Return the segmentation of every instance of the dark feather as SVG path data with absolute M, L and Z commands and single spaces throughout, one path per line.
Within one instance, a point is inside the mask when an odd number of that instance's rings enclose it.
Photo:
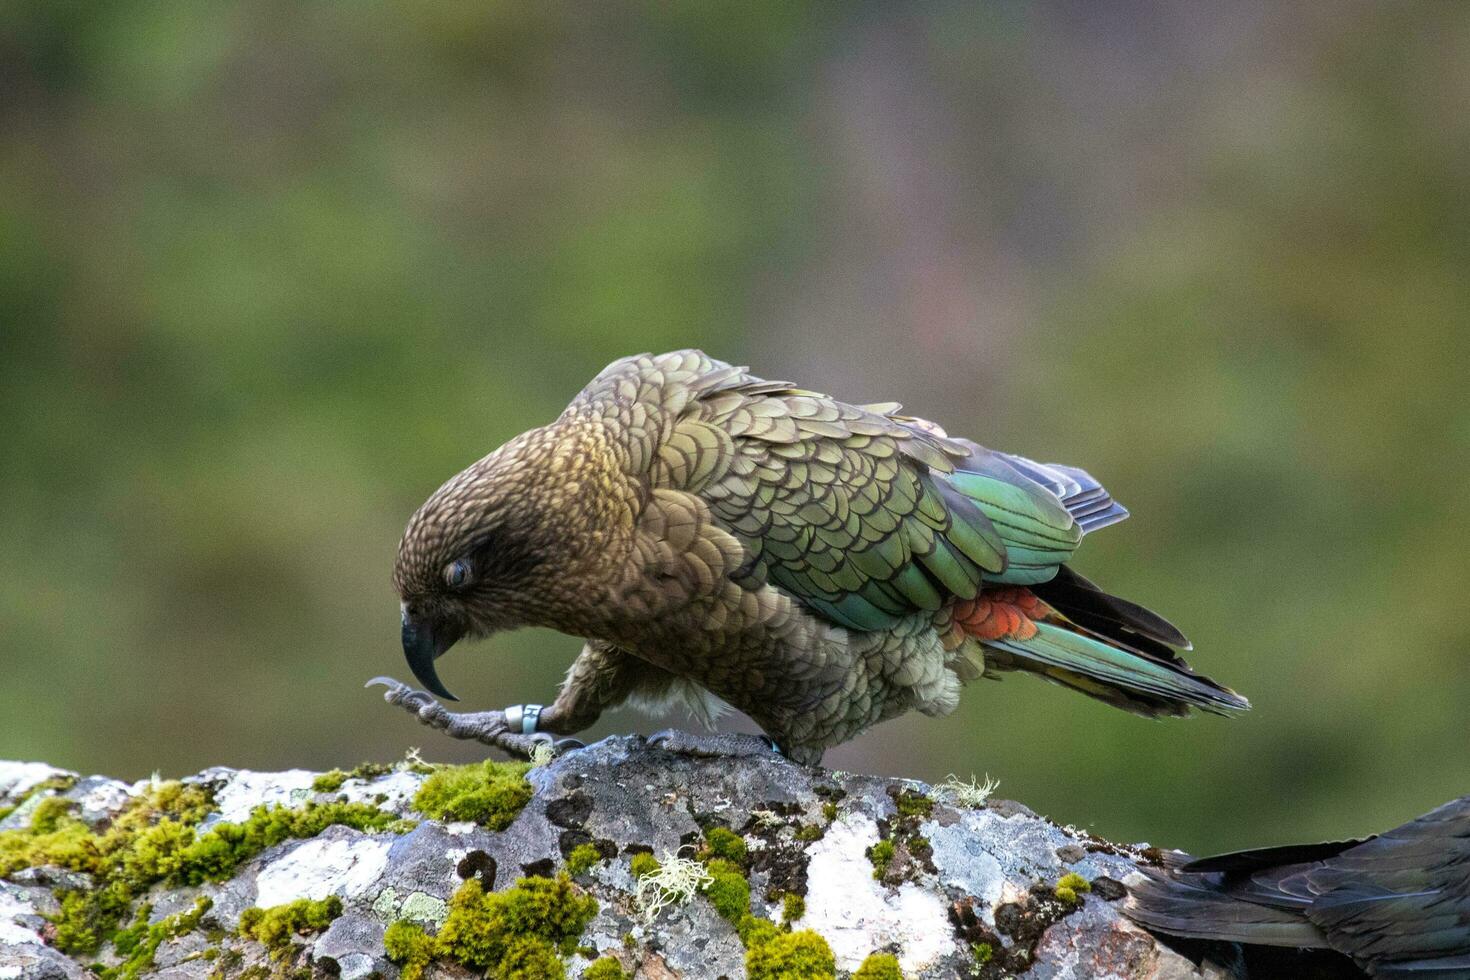
M 1382 980 L 1470 980 L 1470 955 L 1427 960 L 1406 961 L 1378 965 L 1373 974 Z
M 1134 890 L 1127 913 L 1145 926 L 1176 935 L 1275 946 L 1292 933 L 1282 928 L 1282 916 L 1319 931 L 1328 946 L 1352 957 L 1375 977 L 1470 979 L 1470 797 L 1464 797 L 1381 835 L 1360 840 L 1258 849 L 1170 865 Z
M 1241 851 L 1195 860 L 1183 865 L 1180 869 L 1184 873 L 1202 874 L 1216 872 L 1231 874 L 1245 874 L 1268 868 L 1327 860 L 1350 848 L 1355 847 L 1372 838 L 1299 845 L 1286 845 Z
M 1242 900 L 1220 889 L 1215 882 L 1195 876 L 1172 877 L 1160 872 L 1149 872 L 1147 880 L 1133 887 L 1126 911 L 1129 916 L 1148 928 L 1171 935 L 1197 939 L 1304 948 L 1324 947 L 1329 943 L 1321 930 L 1296 911 L 1283 910 Z
M 1159 615 L 1136 603 L 1108 594 L 1065 564 L 1051 581 L 1031 587 L 1034 593 L 1069 619 L 1108 638 L 1136 647 L 1139 637 L 1170 647 L 1192 649 L 1191 644 L 1179 629 Z M 1164 654 L 1150 647 L 1146 652 L 1173 657 L 1172 653 Z

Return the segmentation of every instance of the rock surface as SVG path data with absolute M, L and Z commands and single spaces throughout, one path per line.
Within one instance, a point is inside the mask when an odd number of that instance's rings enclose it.
M 407 918 L 434 932 L 466 877 L 503 890 L 524 875 L 556 875 L 576 846 L 591 843 L 604 858 L 574 878 L 600 905 L 565 964 L 567 977 L 579 977 L 595 957 L 610 956 L 640 978 L 746 976 L 742 939 L 704 894 L 674 903 L 650 921 L 635 901 L 630 859 L 639 852 L 690 856 L 711 826 L 727 827 L 745 837 L 752 913 L 780 924 L 786 894 L 804 896 L 804 910 L 791 928 L 817 932 L 835 955 L 837 977 L 847 977 L 873 952 L 893 953 L 907 978 L 1182 978 L 1210 976 L 1120 916 L 1121 884 L 1148 855 L 1053 824 L 1015 803 L 993 801 L 965 806 L 958 792 L 924 784 L 808 768 L 772 759 L 698 759 L 648 747 L 641 738 L 617 736 L 530 771 L 531 801 L 505 830 L 422 819 L 410 806 L 424 775 L 405 765 L 383 775 L 347 779 L 329 793 L 312 790 L 316 774 L 303 771 L 264 773 L 214 768 L 182 781 L 209 789 L 215 810 L 198 828 L 244 819 L 260 803 L 299 808 L 308 801 L 346 798 L 418 820 L 416 828 L 364 833 L 341 825 L 270 847 L 239 866 L 228 880 L 193 886 L 157 884 L 147 896 L 150 923 L 189 910 L 201 896 L 213 902 L 195 930 L 163 940 L 143 976 L 180 978 L 334 975 L 346 980 L 400 974 L 382 947 L 385 926 Z M 0 883 L 0 980 L 86 977 L 92 969 L 121 962 L 111 949 L 75 960 L 50 946 L 59 894 L 86 884 L 73 872 L 46 867 L 17 870 Z M 25 830 L 43 799 L 57 793 L 77 803 L 82 820 L 99 827 L 150 786 L 96 777 L 48 788 L 66 774 L 41 764 L 0 763 L 1 830 Z M 244 909 L 339 897 L 343 911 L 324 931 L 295 935 L 284 953 L 235 934 Z M 1091 884 L 1071 899 L 1058 898 L 1057 883 L 1072 873 Z M 470 976 L 462 966 L 434 962 L 426 976 Z M 876 879 L 874 853 L 886 866 Z

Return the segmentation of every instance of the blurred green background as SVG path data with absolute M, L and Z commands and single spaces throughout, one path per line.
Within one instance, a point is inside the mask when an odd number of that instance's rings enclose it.
M 417 744 L 432 758 L 471 758 L 475 750 L 432 735 L 360 687 L 373 674 L 404 676 L 390 567 L 405 518 L 443 479 L 514 434 L 548 420 L 611 358 L 684 345 L 856 401 L 889 399 L 995 447 L 1086 466 L 1134 511 L 1132 521 L 1088 539 L 1079 568 L 1175 619 L 1196 642 L 1195 663 L 1255 701 L 1246 717 L 1148 723 L 1024 677 L 973 687 L 954 717 L 897 720 L 828 755 L 834 767 L 925 777 L 990 773 L 1006 795 L 1103 834 L 1205 850 L 1376 830 L 1469 790 L 1470 622 L 1466 491 L 1470 475 L 1470 6 L 1463 4 L 869 4 L 6 2 L 0 9 L 0 755 L 131 777 L 207 766 L 320 767 L 396 757 Z M 550 698 L 579 642 L 529 631 L 454 651 L 440 671 L 471 708 Z M 671 721 L 618 712 L 594 732 L 650 731 Z

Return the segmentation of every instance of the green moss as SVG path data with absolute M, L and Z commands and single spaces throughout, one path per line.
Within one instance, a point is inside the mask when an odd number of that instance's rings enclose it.
M 721 916 L 732 923 L 736 923 L 749 913 L 750 899 L 750 889 L 747 879 L 737 865 L 726 859 L 714 858 L 706 864 L 713 879 L 704 888 L 705 893 Z
M 568 874 L 574 877 L 584 874 L 601 861 L 601 853 L 594 844 L 586 843 L 577 846 L 571 851 L 566 860 L 566 870 Z
M 822 809 L 823 817 L 829 824 L 836 819 L 838 812 L 838 808 L 836 802 L 828 801 L 823 804 Z
M 333 792 L 340 788 L 349 777 L 343 770 L 335 769 L 316 777 L 312 784 L 313 791 L 323 793 Z
M 210 975 L 210 980 L 219 980 L 226 976 L 234 976 L 245 955 L 236 947 L 222 948 L 217 957 L 217 962 Z
M 170 782 L 158 784 L 126 806 L 102 833 L 93 831 L 76 816 L 74 804 L 56 797 L 41 802 L 28 829 L 0 832 L 0 877 L 26 867 L 53 865 L 90 874 L 96 886 L 91 890 L 67 892 L 61 899 L 61 910 L 52 918 L 56 928 L 55 946 L 76 955 L 92 953 L 116 933 L 133 900 L 159 881 L 193 884 L 228 878 L 241 863 L 285 839 L 311 837 L 332 824 L 343 824 L 367 831 L 388 829 L 400 823 L 394 815 L 365 804 L 310 804 L 300 809 L 259 807 L 241 824 L 223 823 L 201 836 L 196 827 L 214 808 L 209 792 L 198 786 Z
M 835 957 L 826 941 L 812 930 L 790 933 L 779 933 L 768 941 L 747 948 L 746 969 L 748 980 L 833 980 L 835 976 Z
M 637 943 L 636 937 L 630 932 L 623 934 L 622 941 L 624 948 L 629 949 L 635 948 Z
M 373 780 L 392 773 L 396 767 L 391 764 L 371 762 L 362 762 L 348 773 L 350 778 L 365 780 Z
M 561 955 L 574 951 L 576 941 L 598 909 L 597 903 L 562 875 L 557 878 L 523 878 L 505 892 L 486 892 L 478 879 L 467 881 L 450 900 L 448 915 L 437 936 L 429 937 L 420 926 L 406 920 L 393 923 L 384 934 L 384 945 L 388 958 L 402 967 L 403 980 L 418 980 L 432 959 L 449 959 L 499 978 L 535 980 L 565 976 Z
M 22 868 L 46 865 L 54 865 L 75 871 L 98 873 L 103 857 L 100 848 L 100 839 L 83 823 L 70 814 L 73 804 L 57 796 L 42 801 L 32 814 L 31 823 L 27 829 L 0 832 L 0 877 L 7 876 Z
M 532 791 L 524 777 L 530 766 L 524 763 L 498 763 L 488 760 L 482 763 L 436 769 L 424 782 L 415 796 L 413 805 L 416 810 L 434 819 L 476 822 L 495 831 L 505 830 L 531 799 Z
M 632 856 L 630 863 L 630 872 L 636 878 L 641 878 L 658 872 L 661 866 L 658 860 L 650 853 L 640 852 Z
M 288 949 L 294 935 L 323 930 L 342 913 L 342 901 L 334 895 L 322 900 L 299 899 L 289 903 L 268 908 L 248 908 L 241 913 L 238 928 L 239 936 L 256 939 L 274 950 Z
M 894 797 L 897 810 L 900 816 L 911 817 L 927 818 L 931 815 L 935 802 L 932 798 L 910 789 L 906 789 Z
M 895 855 L 896 847 L 892 840 L 884 839 L 868 848 L 866 853 L 874 867 L 873 878 L 880 880 L 884 877 Z
M 225 880 L 240 865 L 265 849 L 289 839 L 314 837 L 329 826 L 342 825 L 366 832 L 394 829 L 399 822 L 393 814 L 366 803 L 334 802 L 323 803 L 310 802 L 298 809 L 260 806 L 254 809 L 247 820 L 239 824 L 224 823 L 180 848 L 168 835 L 152 835 L 155 839 L 146 842 L 149 848 L 158 848 L 158 854 L 144 857 L 152 873 L 188 884 L 197 884 L 207 880 Z
M 712 827 L 705 835 L 706 841 L 705 852 L 701 857 L 722 859 L 737 864 L 743 863 L 747 854 L 747 846 L 743 837 L 723 827 Z
M 825 834 L 825 830 L 821 826 L 814 824 L 798 826 L 794 834 L 796 840 L 804 842 L 813 842 L 822 839 Z
M 1054 888 L 1054 894 L 1060 900 L 1069 904 L 1073 904 L 1080 900 L 1078 896 L 1091 890 L 1091 884 L 1079 874 L 1074 872 L 1063 875 Z
M 0 820 L 39 797 L 62 794 L 73 788 L 78 781 L 78 777 L 73 775 L 63 775 L 50 777 L 31 786 L 15 804 L 7 807 L 0 807 Z
M 590 964 L 582 974 L 582 980 L 628 980 L 628 975 L 623 969 L 619 961 L 610 956 L 605 956 Z
M 328 793 L 337 791 L 349 779 L 372 780 L 393 772 L 395 766 L 379 763 L 363 762 L 349 772 L 334 768 L 328 772 L 321 774 L 313 781 L 312 788 L 315 792 Z
M 198 898 L 192 910 L 170 916 L 151 926 L 146 923 L 150 909 L 147 904 L 140 906 L 135 925 L 118 933 L 114 939 L 114 950 L 124 959 L 118 965 L 97 971 L 101 980 L 134 980 L 154 967 L 156 950 L 165 940 L 181 936 L 196 929 L 202 917 L 213 904 L 209 898 Z
M 782 933 L 775 924 L 766 919 L 758 917 L 748 913 L 736 922 L 736 931 L 743 944 L 749 949 L 769 942 Z
M 194 836 L 192 826 L 209 813 L 212 803 L 204 789 L 165 782 L 130 803 L 102 834 L 93 831 L 75 815 L 75 804 L 55 796 L 39 803 L 28 828 L 0 833 L 0 878 L 26 867 L 53 865 L 93 875 L 96 886 L 92 891 L 71 891 L 61 897 L 61 910 L 51 918 L 56 928 L 54 944 L 65 952 L 81 954 L 93 952 L 115 932 L 135 896 L 162 876 L 150 872 L 148 859 L 157 849 L 156 840 Z
M 1090 882 L 1078 873 L 1072 872 L 1063 876 L 1057 883 L 1057 887 L 1061 888 L 1063 887 L 1068 888 L 1077 893 L 1091 892 L 1091 886 Z
M 76 805 L 72 802 L 57 795 L 41 800 L 32 813 L 31 831 L 36 834 L 54 833 L 62 820 Z
M 71 891 L 61 895 L 59 912 L 50 917 L 55 929 L 53 944 L 65 952 L 82 954 L 93 952 L 116 931 L 117 925 L 127 913 L 132 894 L 118 885 L 110 885 L 93 892 Z
M 803 896 L 793 893 L 788 893 L 783 897 L 782 910 L 782 923 L 788 925 L 801 919 L 805 913 L 805 902 Z
M 450 900 L 448 916 L 434 941 L 434 955 L 500 976 L 539 976 L 530 970 L 546 966 L 546 950 L 561 968 L 558 953 L 570 953 L 583 930 L 597 911 L 598 902 L 574 885 L 565 873 L 554 879 L 539 877 L 523 878 L 504 892 L 486 892 L 477 878 L 466 882 Z
M 971 945 L 972 954 L 978 964 L 983 966 L 991 961 L 994 955 L 994 950 L 991 944 L 986 942 L 978 942 Z
M 896 957 L 886 953 L 874 953 L 867 956 L 853 976 L 852 980 L 904 980 Z
M 383 940 L 387 958 L 401 967 L 401 980 L 419 980 L 424 970 L 435 956 L 436 944 L 434 939 L 426 934 L 421 926 L 408 920 L 401 920 L 391 923 L 386 929 Z
M 128 956 L 139 943 L 148 930 L 148 921 L 153 907 L 150 903 L 144 902 L 138 907 L 133 926 L 118 931 L 113 937 L 114 951 L 121 956 Z
M 514 938 L 508 943 L 505 953 L 490 974 L 498 980 L 565 980 L 565 966 L 556 948 L 544 939 L 532 936 Z

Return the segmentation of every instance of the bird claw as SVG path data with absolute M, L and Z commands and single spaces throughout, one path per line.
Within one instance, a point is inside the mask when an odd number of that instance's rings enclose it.
M 369 680 L 364 687 L 385 686 L 384 701 L 404 708 L 424 724 L 456 739 L 477 741 L 523 759 L 532 759 L 538 744 L 550 745 L 553 758 L 573 749 L 584 747 L 577 739 L 555 739 L 548 733 L 524 734 L 510 731 L 504 711 L 491 711 L 458 713 L 449 711 L 429 693 L 414 689 L 391 678 L 379 676 Z

